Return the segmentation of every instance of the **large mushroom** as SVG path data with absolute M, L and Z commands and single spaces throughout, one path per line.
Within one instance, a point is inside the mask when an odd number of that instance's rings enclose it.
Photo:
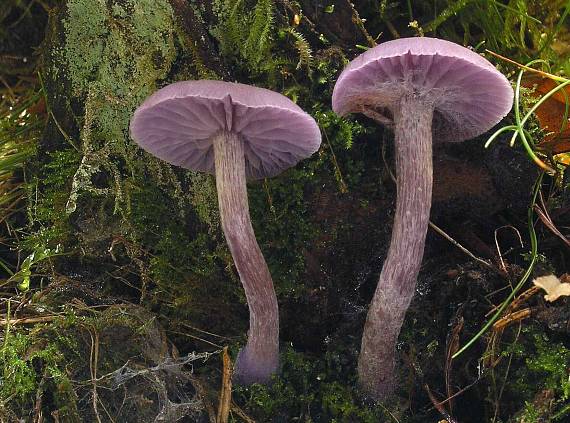
M 316 122 L 298 106 L 286 97 L 273 91 L 242 84 L 217 81 L 200 80 L 174 83 L 154 93 L 136 110 L 130 124 L 131 137 L 146 151 L 167 162 L 186 168 L 215 174 L 220 214 L 223 231 L 245 291 L 250 313 L 250 323 L 247 344 L 239 353 L 234 374 L 239 384 L 266 383 L 278 367 L 278 343 L 279 337 L 278 306 L 271 276 L 254 234 L 250 219 L 246 184 L 246 180 L 274 176 L 317 151 L 320 145 L 321 135 Z
M 430 213 L 432 189 L 432 142 L 459 142 L 484 133 L 500 121 L 511 110 L 513 92 L 508 80 L 485 59 L 471 50 L 447 41 L 431 38 L 408 38 L 389 41 L 367 51 L 356 58 L 344 69 L 335 86 L 332 101 L 334 111 L 342 116 L 356 111 L 362 113 L 393 129 L 395 134 L 395 165 L 397 176 L 397 201 L 391 242 L 369 310 L 364 328 L 358 365 L 359 384 L 364 392 L 376 400 L 386 399 L 395 389 L 395 349 L 398 336 L 408 307 L 413 296 L 423 254 Z

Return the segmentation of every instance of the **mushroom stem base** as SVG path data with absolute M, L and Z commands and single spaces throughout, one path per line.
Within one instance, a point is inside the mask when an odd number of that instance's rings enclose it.
M 271 275 L 255 237 L 250 218 L 246 183 L 244 149 L 243 141 L 237 134 L 229 132 L 221 132 L 213 139 L 215 162 L 217 191 L 222 227 L 237 270 L 244 288 L 250 314 L 250 326 L 246 346 L 240 351 L 235 367 L 234 377 L 236 382 L 244 384 L 259 383 L 267 383 L 278 368 L 278 343 L 279 337 L 278 306 Z
M 390 246 L 368 314 L 364 329 L 358 365 L 359 382 L 362 390 L 373 399 L 382 400 L 392 394 L 396 385 L 395 366 L 396 343 L 409 305 L 413 296 L 422 259 L 430 212 L 432 188 L 432 131 L 433 107 L 428 101 L 410 93 L 403 96 L 394 111 L 395 135 L 395 149 L 397 180 L 397 192 L 396 209 Z

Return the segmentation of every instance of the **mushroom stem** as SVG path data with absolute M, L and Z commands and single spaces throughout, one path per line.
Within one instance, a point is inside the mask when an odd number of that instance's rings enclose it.
M 405 314 L 413 296 L 422 259 L 430 212 L 432 189 L 432 132 L 433 106 L 428 100 L 410 92 L 404 95 L 394 109 L 395 152 L 397 180 L 397 192 L 396 209 L 390 246 L 366 320 L 358 363 L 359 382 L 363 391 L 375 400 L 381 400 L 392 394 L 395 387 L 395 361 L 396 345 Z
M 255 237 L 250 218 L 246 184 L 244 146 L 243 141 L 239 135 L 231 132 L 222 131 L 214 136 L 213 142 L 215 161 L 216 183 L 221 221 L 226 240 L 244 288 L 250 314 L 250 325 L 247 344 L 240 352 L 236 361 L 234 375 L 238 383 L 247 384 L 268 382 L 272 374 L 276 372 L 278 367 L 278 340 L 279 336 L 278 319 L 278 306 L 271 275 Z

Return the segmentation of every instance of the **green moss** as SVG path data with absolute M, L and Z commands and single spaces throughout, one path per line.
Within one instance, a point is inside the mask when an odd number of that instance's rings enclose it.
M 287 171 L 286 177 L 271 179 L 250 186 L 250 193 L 249 198 L 254 229 L 275 282 L 279 293 L 294 293 L 299 294 L 304 291 L 301 282 L 304 269 L 304 253 L 311 239 L 315 238 L 317 228 L 311 221 L 309 213 L 308 204 L 305 200 L 305 193 L 308 182 L 311 178 L 309 173 L 299 169 Z
M 544 387 L 555 390 L 560 396 L 562 400 L 566 400 L 570 399 L 570 379 L 568 373 L 568 363 L 570 363 L 570 350 L 561 343 L 557 343 L 551 340 L 544 334 L 534 334 L 534 342 L 536 350 L 535 355 L 527 357 L 527 363 L 528 369 L 539 377 L 543 378 Z
M 518 421 L 528 423 L 538 423 L 542 414 L 539 410 L 537 410 L 535 405 L 531 403 L 525 401 L 525 405 L 524 410 Z
M 210 276 L 215 266 L 213 262 L 212 252 L 217 244 L 205 233 L 200 231 L 191 222 L 195 221 L 189 213 L 180 216 L 169 195 L 156 187 L 147 185 L 139 192 L 133 195 L 133 204 L 130 217 L 132 225 L 141 236 L 138 240 L 143 245 L 152 246 L 151 271 L 158 282 L 167 282 L 185 277 Z
M 341 364 L 337 353 L 327 353 L 324 361 L 315 359 L 309 355 L 298 353 L 289 348 L 281 355 L 282 367 L 280 376 L 275 378 L 271 386 L 254 385 L 248 388 L 236 387 L 236 401 L 246 407 L 257 421 L 266 422 L 276 419 L 294 416 L 300 421 L 307 422 L 351 422 L 356 421 L 365 423 L 383 421 L 386 417 L 381 407 L 370 407 L 361 402 L 355 388 L 349 383 L 355 381 L 346 376 L 348 369 Z
M 0 391 L 1 397 L 5 400 L 11 396 L 20 401 L 25 400 L 27 396 L 32 394 L 35 390 L 38 382 L 36 373 L 32 367 L 30 362 L 22 359 L 29 344 L 28 338 L 20 334 L 13 334 L 5 340 L 2 350 L 2 383 Z
M 245 335 L 248 318 L 242 291 L 220 229 L 214 178 L 174 168 L 140 151 L 128 137 L 128 123 L 134 109 L 155 89 L 172 81 L 199 76 L 216 77 L 198 58 L 195 41 L 177 31 L 168 0 L 68 0 L 62 16 L 64 43 L 55 45 L 59 61 L 52 73 L 64 79 L 68 74 L 70 87 L 59 108 L 75 112 L 80 153 L 70 149 L 53 152 L 39 172 L 37 202 L 29 210 L 39 228 L 34 239 L 45 244 L 76 235 L 77 250 L 105 269 L 114 269 L 112 285 L 121 296 L 125 293 L 123 280 L 142 292 L 137 299 L 159 311 L 173 327 L 178 318 L 222 336 Z M 282 321 L 283 333 L 318 347 L 294 326 L 307 319 L 302 307 L 316 309 L 320 327 L 332 334 L 342 319 L 352 333 L 360 330 L 363 313 L 368 287 L 363 280 L 377 274 L 378 252 L 385 225 L 377 225 L 381 203 L 377 198 L 383 195 L 379 132 L 366 118 L 342 119 L 330 110 L 330 95 L 337 75 L 356 50 L 343 50 L 325 39 L 320 21 L 309 23 L 298 3 L 267 0 L 214 0 L 212 6 L 217 22 L 200 22 L 211 28 L 232 78 L 281 91 L 313 114 L 323 132 L 323 144 L 318 154 L 278 177 L 249 184 L 250 204 L 256 235 L 271 270 L 283 309 L 300 317 Z M 315 355 L 288 350 L 284 354 L 282 375 L 269 387 L 239 388 L 238 400 L 258 421 L 298 418 L 307 421 L 388 421 L 380 409 L 367 407 L 359 401 L 353 375 L 354 353 L 346 351 Z M 538 346 L 520 350 L 519 361 L 529 365 L 515 377 L 520 380 L 518 404 L 531 400 L 537 389 L 524 381 L 530 372 L 562 398 L 568 396 L 562 370 L 551 354 Z M 480 41 L 485 35 L 468 33 L 486 13 L 494 18 L 482 24 L 495 25 L 499 19 L 496 10 L 482 10 L 481 2 L 472 2 L 478 14 L 446 15 L 435 27 L 439 32 L 459 41 L 457 30 L 464 24 L 466 41 Z M 110 313 L 74 322 L 104 332 L 110 325 L 144 333 L 148 327 L 133 319 Z M 386 33 L 376 3 L 368 1 L 370 10 L 359 10 L 371 34 Z M 428 23 L 451 2 L 441 0 L 423 6 L 412 5 L 421 25 Z M 101 371 L 111 371 L 124 363 L 111 354 L 102 358 Z M 401 25 L 403 9 L 390 6 L 394 25 Z M 209 15 L 207 2 L 195 2 L 197 14 Z M 410 328 L 405 337 L 415 346 L 418 329 Z M 343 301 L 355 309 L 353 318 L 338 305 Z M 489 38 L 491 46 L 500 46 L 499 37 L 508 35 L 498 33 Z M 314 256 L 314 269 L 307 269 L 307 251 Z M 329 22 L 336 19 L 339 7 L 322 19 Z M 351 348 L 359 348 L 356 336 L 346 338 Z M 186 349 L 195 347 L 184 338 L 177 346 Z M 523 16 L 509 16 L 510 22 L 522 25 Z M 293 12 L 301 18 L 300 25 L 291 26 Z M 419 329 L 431 340 L 433 327 Z M 375 227 L 366 232 L 366 242 L 362 242 L 362 229 Z M 569 358 L 559 348 L 557 358 Z M 368 219 L 368 225 L 357 224 L 358 219 Z M 521 40 L 508 38 L 511 47 Z M 308 307 L 299 298 L 310 298 Z
M 219 22 L 210 30 L 218 41 L 223 55 L 234 60 L 243 60 L 252 69 L 266 68 L 268 58 L 272 44 L 272 40 L 274 5 L 272 0 L 214 0 L 212 5 Z
M 0 401 L 4 403 L 10 402 L 12 410 L 33 408 L 38 392 L 50 392 L 55 408 L 63 408 L 62 413 L 78 417 L 75 402 L 76 398 L 66 368 L 68 361 L 65 354 L 73 351 L 76 345 L 74 340 L 57 331 L 51 332 L 49 337 L 45 331 L 33 331 L 29 333 L 18 330 L 6 333 L 3 343 L 0 358 L 0 370 L 2 374 L 0 381 Z
M 570 363 L 570 350 L 562 343 L 556 341 L 535 326 L 528 326 L 523 329 L 524 338 L 503 352 L 506 357 L 512 354 L 515 360 L 512 365 L 515 369 L 514 374 L 507 386 L 507 393 L 519 401 L 524 403 L 524 411 L 518 421 L 532 422 L 539 421 L 538 417 L 544 418 L 545 413 L 552 416 L 557 415 L 560 419 L 552 421 L 557 421 L 570 413 L 567 404 L 570 397 L 570 381 L 568 377 L 568 363 Z M 541 410 L 534 402 L 535 398 L 547 390 L 551 392 L 552 399 L 546 404 L 540 404 Z
M 64 150 L 56 151 L 48 153 L 49 160 L 45 161 L 37 175 L 28 186 L 28 196 L 30 203 L 28 209 L 28 220 L 33 225 L 38 225 L 38 229 L 31 234 L 23 243 L 23 247 L 30 250 L 35 250 L 39 245 L 46 246 L 54 246 L 65 241 L 71 234 L 71 227 L 64 211 L 68 201 L 72 178 L 79 165 L 81 158 L 77 151 L 71 148 Z
M 144 393 L 130 398 L 116 395 L 116 379 L 108 375 L 116 371 L 119 378 L 122 367 L 130 364 L 136 369 L 155 366 L 168 357 L 165 335 L 155 316 L 143 308 L 132 305 L 123 304 L 100 310 L 91 309 L 85 306 L 78 309 L 67 308 L 64 316 L 28 329 L 15 327 L 6 332 L 0 351 L 0 403 L 5 409 L 0 408 L 0 412 L 20 416 L 30 416 L 30 410 L 49 416 L 57 415 L 61 421 L 70 422 L 94 421 L 92 403 L 83 399 L 93 394 L 94 384 L 98 384 L 101 404 L 119 421 L 147 421 L 142 416 L 156 408 L 152 381 L 140 390 Z M 53 299 L 49 294 L 39 299 L 42 307 L 51 307 Z M 138 384 L 143 385 L 149 381 L 139 380 Z M 98 377 L 97 381 L 92 380 L 94 372 Z

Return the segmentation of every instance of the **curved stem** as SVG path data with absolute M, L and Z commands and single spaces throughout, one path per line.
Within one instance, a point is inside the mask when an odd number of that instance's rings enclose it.
M 268 382 L 272 374 L 276 372 L 278 367 L 278 341 L 279 333 L 277 300 L 269 270 L 256 240 L 250 218 L 247 194 L 243 140 L 236 134 L 229 132 L 219 132 L 213 140 L 218 198 L 222 227 L 235 264 L 245 291 L 250 313 L 250 326 L 246 346 L 240 351 L 235 367 L 236 381 L 244 384 Z
M 433 106 L 427 101 L 411 93 L 403 96 L 394 112 L 395 132 L 395 147 L 397 182 L 397 196 L 395 217 L 390 246 L 366 320 L 358 364 L 359 383 L 364 392 L 376 400 L 384 399 L 393 392 L 395 385 L 395 352 L 397 340 L 408 307 L 415 291 L 416 280 L 422 260 L 431 204 L 432 186 L 432 132 Z

